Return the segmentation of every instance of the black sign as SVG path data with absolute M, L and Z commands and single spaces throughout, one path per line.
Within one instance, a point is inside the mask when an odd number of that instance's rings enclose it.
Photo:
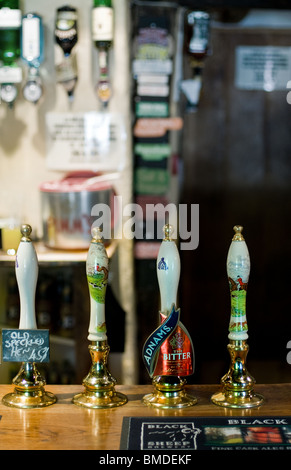
M 49 330 L 42 330 L 34 329 L 36 330 L 14 329 L 2 329 L 2 360 L 5 362 L 33 362 L 38 363 L 49 362 Z
M 177 326 L 179 320 L 180 314 L 180 309 L 175 310 L 175 306 L 173 303 L 171 311 L 169 315 L 165 321 L 148 337 L 143 347 L 143 352 L 142 352 L 144 363 L 149 374 L 152 377 L 154 371 L 155 361 L 156 355 L 162 343 L 167 339 Z
M 264 450 L 291 450 L 291 416 L 282 417 L 272 416 L 230 416 L 226 417 L 124 417 L 122 430 L 120 450 L 140 450 L 165 452 L 170 451 L 180 452 L 200 450 L 233 450 L 237 451 Z M 165 461 L 161 463 L 170 463 Z

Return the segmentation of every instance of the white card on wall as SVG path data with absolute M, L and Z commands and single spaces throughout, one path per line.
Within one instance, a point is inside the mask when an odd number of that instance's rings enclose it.
M 236 48 L 235 67 L 235 86 L 240 89 L 253 90 L 260 90 L 269 91 L 286 89 L 287 82 L 291 77 L 291 47 L 271 46 L 239 46 Z
M 46 113 L 46 167 L 53 170 L 68 171 L 81 170 L 104 171 L 119 171 L 124 168 L 126 156 L 126 144 L 127 136 L 124 115 L 117 113 L 88 112 L 84 113 L 52 113 Z

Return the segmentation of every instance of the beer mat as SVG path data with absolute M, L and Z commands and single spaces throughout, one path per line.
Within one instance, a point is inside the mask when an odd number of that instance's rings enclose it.
M 234 450 L 238 451 L 263 450 L 291 450 L 291 417 L 259 416 L 242 417 L 238 416 L 230 416 L 226 417 L 123 417 L 120 450 L 172 451 L 217 450 Z

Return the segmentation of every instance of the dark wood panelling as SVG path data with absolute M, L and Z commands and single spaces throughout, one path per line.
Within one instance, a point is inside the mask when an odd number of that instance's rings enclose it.
M 291 279 L 290 265 L 291 261 L 291 107 L 286 100 L 287 90 L 270 92 L 237 90 L 234 85 L 234 59 L 236 45 L 291 45 L 291 31 L 212 30 L 212 54 L 206 61 L 203 80 L 203 92 L 198 113 L 185 116 L 183 136 L 183 157 L 185 169 L 182 202 L 200 204 L 199 247 L 193 252 L 181 252 L 182 266 L 180 297 L 183 319 L 192 336 L 196 351 L 197 367 L 194 380 L 219 380 L 221 371 L 214 367 L 207 372 L 207 363 L 228 364 L 227 341 L 230 303 L 226 272 L 226 258 L 235 223 L 243 225 L 245 237 L 249 248 L 252 266 L 247 299 L 247 314 L 249 326 L 250 361 L 258 361 L 265 380 L 272 381 L 278 371 L 269 367 L 270 361 L 275 361 L 291 375 L 286 362 L 287 341 L 291 339 L 291 315 L 288 289 Z

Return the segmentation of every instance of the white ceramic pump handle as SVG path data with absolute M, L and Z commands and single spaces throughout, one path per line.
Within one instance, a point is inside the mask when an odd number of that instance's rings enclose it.
M 21 228 L 22 237 L 16 254 L 15 265 L 15 272 L 18 285 L 20 300 L 20 318 L 19 329 L 37 329 L 35 310 L 35 295 L 38 276 L 38 261 L 36 252 L 33 243 L 31 242 L 30 235 L 32 230 L 30 225 L 22 225 Z
M 167 315 L 170 313 L 172 304 L 176 306 L 177 298 L 177 294 L 180 276 L 180 256 L 175 242 L 171 237 L 173 230 L 172 226 L 165 224 L 164 229 L 165 236 L 160 247 L 157 259 L 157 274 L 160 292 L 161 304 L 161 312 Z
M 230 290 L 231 300 L 231 313 L 229 327 L 229 339 L 234 340 L 246 340 L 248 336 L 247 332 L 248 330 L 246 314 L 246 301 L 247 289 L 250 271 L 250 259 L 248 249 L 242 233 L 243 227 L 241 226 L 235 226 L 234 228 L 235 234 L 230 245 L 227 258 L 227 272 Z
M 92 231 L 93 238 L 92 238 L 88 252 L 86 266 L 86 271 L 90 297 L 90 314 L 89 333 L 88 340 L 94 342 L 107 340 L 107 330 L 105 316 L 105 299 L 107 287 L 109 267 L 109 263 L 107 254 L 100 231 L 99 227 L 94 227 Z

